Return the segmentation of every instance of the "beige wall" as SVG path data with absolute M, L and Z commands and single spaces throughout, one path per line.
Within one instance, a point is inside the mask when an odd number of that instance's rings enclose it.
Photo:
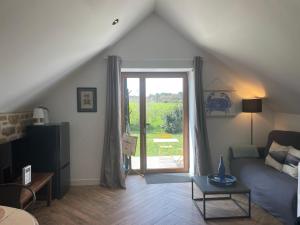
M 298 114 L 277 113 L 276 113 L 275 115 L 275 119 L 274 128 L 278 130 L 285 130 L 296 131 L 300 132 L 300 115 Z
M 199 55 L 204 58 L 204 86 L 211 88 L 210 84 L 217 78 L 222 80 L 220 87 L 225 86 L 229 86 L 237 90 L 238 95 L 241 93 L 239 83 L 239 75 L 230 70 L 217 60 L 187 40 L 171 27 L 156 15 L 152 15 L 144 21 L 117 43 L 104 53 L 94 58 L 56 86 L 51 90 L 41 99 L 36 104 L 42 104 L 48 107 L 50 111 L 50 119 L 55 122 L 64 121 L 70 121 L 71 147 L 71 178 L 73 184 L 96 184 L 99 182 L 104 131 L 105 115 L 106 67 L 106 59 L 107 55 L 115 54 L 121 56 L 123 60 L 123 67 L 130 68 L 142 67 L 145 68 L 172 68 L 177 67 L 184 68 L 188 68 L 192 67 L 192 60 L 193 56 Z M 238 113 L 237 117 L 225 118 L 208 118 L 208 128 L 213 157 L 215 166 L 217 165 L 218 159 L 220 154 L 226 154 L 229 145 L 237 143 L 248 143 L 250 138 L 250 120 L 249 115 Z M 76 87 L 97 87 L 98 95 L 98 113 L 77 113 L 76 92 Z M 261 145 L 265 144 L 267 134 L 273 127 L 273 118 L 272 113 L 266 107 L 263 112 L 255 117 L 255 140 L 257 144 Z M 243 96 L 239 95 L 239 99 Z

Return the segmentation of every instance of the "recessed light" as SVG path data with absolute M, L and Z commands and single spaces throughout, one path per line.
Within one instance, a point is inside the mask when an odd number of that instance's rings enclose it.
M 119 19 L 117 18 L 113 20 L 115 21 L 112 22 L 112 25 L 116 25 L 119 21 Z

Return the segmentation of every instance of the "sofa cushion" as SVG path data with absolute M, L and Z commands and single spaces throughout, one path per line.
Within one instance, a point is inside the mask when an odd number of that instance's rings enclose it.
M 290 225 L 293 224 L 296 218 L 297 204 L 297 180 L 264 164 L 264 160 L 262 159 L 240 158 L 242 159 L 232 159 L 230 164 L 231 172 L 240 181 L 250 188 L 251 192 L 252 200 L 273 215 L 279 218 L 283 222 Z
M 283 166 L 282 171 L 287 174 L 293 177 L 294 178 L 298 179 L 298 165 L 300 161 L 300 150 L 293 148 L 295 147 L 290 146 L 289 149 L 288 153 Z
M 278 144 L 274 140 L 269 149 L 269 152 L 266 158 L 265 163 L 265 164 L 274 168 L 280 171 L 282 171 L 282 170 L 289 148 L 288 146 L 285 146 Z

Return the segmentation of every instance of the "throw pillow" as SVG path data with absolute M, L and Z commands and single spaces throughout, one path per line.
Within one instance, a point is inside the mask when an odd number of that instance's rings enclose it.
M 287 174 L 297 179 L 298 177 L 298 164 L 300 161 L 300 150 L 293 148 L 295 147 L 290 146 L 289 149 L 288 153 L 285 160 L 282 171 Z
M 288 149 L 289 151 L 289 146 L 283 146 L 273 141 L 272 145 L 270 147 L 269 152 L 265 160 L 265 164 L 274 168 L 280 171 L 282 171 L 283 165 L 285 161 L 287 155 Z

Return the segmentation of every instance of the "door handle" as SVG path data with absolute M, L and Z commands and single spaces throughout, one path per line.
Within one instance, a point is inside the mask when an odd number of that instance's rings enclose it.
M 145 135 L 147 132 L 147 127 L 150 126 L 150 123 L 146 123 L 144 129 L 144 131 L 143 131 Z

